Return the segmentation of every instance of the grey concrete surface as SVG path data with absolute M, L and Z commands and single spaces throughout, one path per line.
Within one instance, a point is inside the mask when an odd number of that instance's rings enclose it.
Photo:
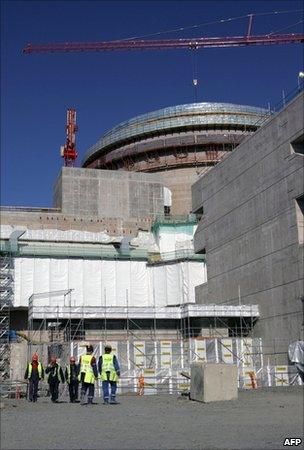
M 98 404 L 89 407 L 66 403 L 51 404 L 49 399 L 39 399 L 35 405 L 24 401 L 6 401 L 1 413 L 1 449 L 133 449 L 282 449 L 285 437 L 303 437 L 303 391 L 298 388 L 281 388 L 274 390 L 264 390 L 240 392 L 238 400 L 205 404 L 171 396 L 120 397 L 121 404 L 114 406 L 103 406 L 98 398 Z
M 144 230 L 150 230 L 154 220 L 153 217 L 125 218 L 112 218 L 93 216 L 82 216 L 78 214 L 67 214 L 63 213 L 58 210 L 36 211 L 25 211 L 17 207 L 14 211 L 8 210 L 0 209 L 0 221 L 2 225 L 23 226 L 32 229 L 45 229 L 74 230 L 82 230 L 96 232 L 105 231 L 112 235 L 137 235 L 139 229 Z
M 303 166 L 304 162 L 303 119 L 304 101 L 302 92 L 281 111 L 255 133 L 238 146 L 229 156 L 196 182 L 192 187 L 193 211 L 202 214 L 194 239 L 195 252 L 206 252 L 208 284 L 196 289 L 196 303 L 216 303 L 237 304 L 240 299 L 242 304 L 259 304 L 260 318 L 255 327 L 255 336 L 263 339 L 264 350 L 271 363 L 280 364 L 287 362 L 286 354 L 289 342 L 300 339 L 303 316 L 302 304 L 300 298 L 303 294 L 303 240 L 304 184 Z
M 191 378 L 190 395 L 192 400 L 208 403 L 208 402 L 227 401 L 237 399 L 238 393 L 238 371 L 236 365 L 220 364 L 193 363 L 191 366 Z
M 56 181 L 54 188 L 54 206 L 61 209 L 62 213 L 67 214 L 74 214 L 82 216 L 114 218 L 121 218 L 154 217 L 158 215 L 163 215 L 164 211 L 163 188 L 163 182 L 160 174 L 147 174 L 130 172 L 63 167 Z
M 12 381 L 19 380 L 23 380 L 26 367 L 27 363 L 27 356 L 28 350 L 26 341 L 16 343 L 10 343 L 10 377 Z

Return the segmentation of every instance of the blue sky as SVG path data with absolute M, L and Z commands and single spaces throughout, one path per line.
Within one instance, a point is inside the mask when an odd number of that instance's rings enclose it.
M 76 107 L 79 130 L 77 134 L 78 166 L 87 149 L 108 130 L 120 122 L 140 114 L 161 108 L 193 101 L 191 52 L 186 50 L 49 54 L 22 55 L 21 49 L 28 43 L 113 40 L 145 35 L 156 32 L 254 13 L 259 14 L 274 11 L 300 10 L 304 7 L 301 1 L 114 1 L 110 2 L 96 1 L 1 1 L 1 204 L 21 206 L 52 206 L 52 187 L 63 163 L 59 155 L 59 147 L 65 143 L 66 108 Z M 219 49 L 203 49 L 198 51 L 197 60 L 199 84 L 198 101 L 230 102 L 265 107 L 277 103 L 282 97 L 282 89 L 287 93 L 297 87 L 297 73 L 303 69 L 303 46 L 299 44 Z M 246 34 L 247 20 L 241 19 L 157 36 L 161 38 L 238 35 Z M 303 19 L 303 13 L 294 13 L 259 16 L 254 19 L 252 34 L 261 34 L 282 29 Z M 303 32 L 303 23 L 280 32 Z

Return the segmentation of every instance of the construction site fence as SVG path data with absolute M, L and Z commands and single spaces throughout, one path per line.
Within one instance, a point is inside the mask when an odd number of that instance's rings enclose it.
M 148 369 L 144 370 L 136 369 L 124 372 L 119 379 L 117 391 L 118 395 L 138 395 L 140 386 L 139 377 L 143 376 L 141 395 L 156 395 L 167 394 L 176 395 L 189 394 L 191 381 L 180 374 L 185 371 L 180 368 L 179 370 L 166 369 L 157 371 L 153 369 Z M 298 385 L 302 386 L 303 382 L 300 377 L 295 366 L 287 365 L 289 366 L 263 366 L 255 370 L 250 370 L 239 367 L 238 372 L 238 389 L 252 389 L 294 386 Z M 0 393 L 2 397 L 6 397 L 19 399 L 27 396 L 27 382 L 23 381 L 18 381 L 14 382 L 5 382 L 0 385 Z M 47 381 L 41 381 L 39 385 L 39 397 L 47 397 L 49 394 L 49 387 Z M 102 397 L 102 382 L 99 378 L 95 384 L 95 397 Z M 67 384 L 60 384 L 60 397 L 64 398 L 68 397 L 68 388 Z
M 97 341 L 90 341 L 94 347 L 94 355 L 98 359 L 103 353 L 105 343 L 110 344 L 120 363 L 121 372 L 137 369 L 143 370 L 148 369 L 170 369 L 174 370 L 188 368 L 192 362 L 220 363 L 233 364 L 242 367 L 257 370 L 262 367 L 271 365 L 288 364 L 287 355 L 289 342 L 283 340 L 272 342 L 265 342 L 260 338 L 242 337 L 215 337 L 207 338 L 199 337 L 195 338 L 167 339 L 158 340 L 148 336 L 144 339 L 137 339 L 130 330 L 123 340 L 112 340 L 108 337 Z M 30 343 L 28 347 L 29 353 L 38 352 L 43 363 L 47 363 L 50 356 L 55 355 L 64 366 L 72 354 L 78 360 L 81 355 L 85 353 L 86 341 L 60 342 L 34 345 Z

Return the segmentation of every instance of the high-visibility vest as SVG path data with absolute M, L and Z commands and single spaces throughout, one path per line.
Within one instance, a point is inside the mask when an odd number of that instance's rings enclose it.
M 41 362 L 38 362 L 38 374 L 40 380 L 42 377 L 42 366 Z M 28 380 L 31 376 L 32 372 L 32 363 L 29 363 L 28 366 Z
M 95 378 L 93 370 L 91 363 L 93 356 L 91 355 L 82 355 L 81 358 L 81 363 L 79 375 L 78 378 L 80 382 L 81 380 L 81 374 L 85 372 L 85 376 L 83 381 L 86 383 L 94 384 L 95 380 Z
M 68 375 L 67 380 L 66 380 L 68 384 L 70 383 L 71 371 L 71 367 L 69 363 L 66 367 L 67 375 Z
M 112 354 L 105 354 L 103 355 L 102 356 L 102 360 L 101 377 L 102 381 L 104 381 L 108 379 L 107 374 L 108 371 L 109 373 L 109 380 L 112 381 L 117 381 L 118 377 L 116 373 L 115 368 L 113 363 L 114 355 Z
M 63 381 L 64 383 L 64 380 L 59 380 L 60 371 L 60 367 L 58 363 L 55 368 L 55 372 L 50 372 L 48 375 L 48 383 L 52 377 L 53 378 L 57 377 L 59 381 Z

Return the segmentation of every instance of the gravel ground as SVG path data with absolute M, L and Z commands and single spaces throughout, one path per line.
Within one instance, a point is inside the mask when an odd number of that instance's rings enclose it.
M 276 389 L 266 389 L 254 391 L 240 391 L 238 400 L 206 404 L 190 401 L 185 397 L 178 397 L 166 395 L 137 397 L 133 396 L 120 396 L 120 405 L 103 406 L 100 399 L 94 400 L 98 403 L 89 407 L 78 404 L 70 404 L 66 401 L 53 405 L 48 398 L 41 398 L 34 404 L 21 400 L 4 400 L 1 411 L 1 449 L 133 449 L 282 449 L 285 437 L 299 437 L 303 439 L 303 389 L 299 387 L 288 387 Z

